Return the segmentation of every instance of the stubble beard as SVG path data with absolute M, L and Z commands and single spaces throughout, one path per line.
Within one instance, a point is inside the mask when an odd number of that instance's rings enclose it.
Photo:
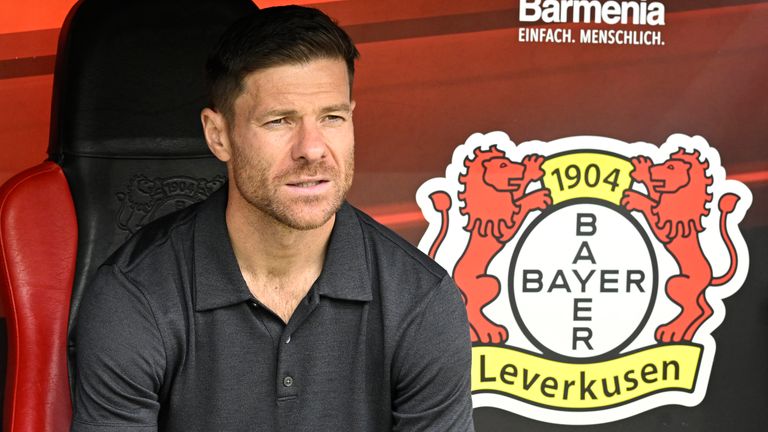
M 269 176 L 269 167 L 264 163 L 244 154 L 233 154 L 233 175 L 236 186 L 240 194 L 251 206 L 254 210 L 291 229 L 304 231 L 318 228 L 326 224 L 340 208 L 352 183 L 354 168 L 354 156 L 352 150 L 347 156 L 343 174 L 335 167 L 330 165 L 324 160 L 312 163 L 303 161 L 280 173 L 271 180 Z M 280 196 L 280 190 L 287 180 L 302 177 L 322 176 L 331 180 L 332 188 L 330 195 L 294 198 L 288 199 Z

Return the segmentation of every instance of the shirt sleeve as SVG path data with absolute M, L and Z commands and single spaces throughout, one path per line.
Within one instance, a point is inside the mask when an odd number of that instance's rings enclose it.
M 460 432 L 473 431 L 470 373 L 471 359 L 471 343 L 469 337 L 469 326 L 465 308 L 458 289 L 447 275 L 421 307 L 417 308 L 412 318 L 404 323 L 404 327 L 393 362 L 393 431 L 441 431 Z
M 75 365 L 72 432 L 156 432 L 158 412 L 160 407 L 158 393 L 162 383 L 166 363 L 163 341 L 149 303 L 140 289 L 133 284 L 116 267 L 102 267 L 84 294 L 75 328 Z

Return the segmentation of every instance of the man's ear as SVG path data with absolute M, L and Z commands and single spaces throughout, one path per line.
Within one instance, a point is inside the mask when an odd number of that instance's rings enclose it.
M 203 130 L 207 144 L 212 153 L 220 160 L 227 163 L 231 157 L 231 148 L 229 140 L 226 118 L 220 113 L 209 108 L 204 108 L 201 112 L 201 119 Z

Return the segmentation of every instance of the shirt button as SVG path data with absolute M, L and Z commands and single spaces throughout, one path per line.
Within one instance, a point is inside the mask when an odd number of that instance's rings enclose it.
M 289 344 L 291 341 L 291 337 L 289 334 L 285 342 L 287 344 Z
M 290 387 L 293 385 L 294 381 L 292 377 L 290 376 L 286 376 L 283 380 L 283 385 L 286 387 Z

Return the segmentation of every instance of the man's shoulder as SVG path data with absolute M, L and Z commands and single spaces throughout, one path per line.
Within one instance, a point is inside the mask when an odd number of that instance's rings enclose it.
M 458 291 L 446 270 L 417 248 L 388 228 L 356 208 L 355 210 L 362 229 L 371 277 L 374 281 L 374 296 L 379 298 L 390 322 L 399 323 L 409 320 L 429 303 L 434 302 L 441 304 L 459 299 Z
M 384 327 L 391 330 L 388 341 L 395 346 L 414 336 L 408 336 L 409 329 L 425 330 L 427 335 L 433 335 L 433 330 L 456 336 L 458 340 L 468 335 L 465 307 L 461 299 L 461 295 L 447 271 L 416 247 L 389 229 L 359 210 L 355 210 L 363 230 L 373 282 L 373 297 L 381 303 Z M 424 325 L 425 320 L 432 321 L 434 325 Z
M 167 266 L 169 259 L 179 258 L 177 252 L 184 249 L 191 250 L 196 213 L 201 203 L 196 203 L 186 208 L 161 217 L 151 222 L 137 231 L 106 260 L 103 265 L 117 267 L 122 273 L 132 273 L 138 269 L 150 267 L 158 268 Z
M 448 274 L 443 268 L 420 250 L 396 233 L 359 209 L 352 207 L 360 222 L 364 235 L 364 239 L 368 242 L 367 247 L 379 265 L 385 266 L 382 270 L 399 272 L 411 270 L 433 280 L 437 283 Z

